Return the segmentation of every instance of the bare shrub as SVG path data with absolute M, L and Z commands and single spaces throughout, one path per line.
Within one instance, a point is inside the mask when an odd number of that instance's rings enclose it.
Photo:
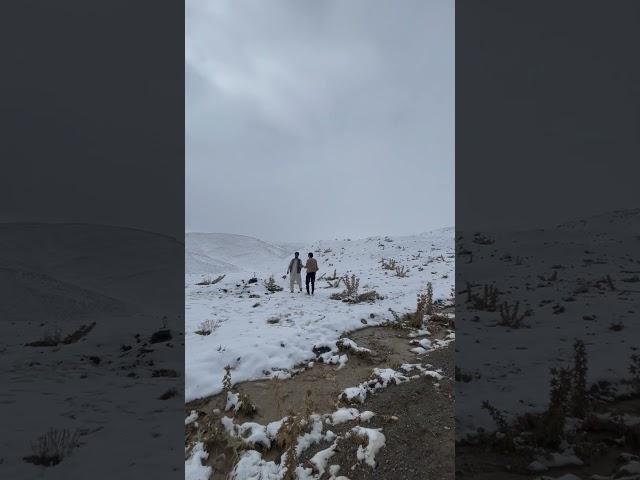
M 520 315 L 518 314 L 519 306 L 519 302 L 516 302 L 512 307 L 509 303 L 505 301 L 501 304 L 500 309 L 501 320 L 499 323 L 499 325 L 505 326 L 513 328 L 519 328 L 523 326 L 523 321 L 525 317 L 528 313 L 526 311 Z
M 223 279 L 225 278 L 225 275 L 220 275 L 214 279 L 211 277 L 207 277 L 203 278 L 200 282 L 196 283 L 196 285 L 213 285 L 218 283 Z
M 395 269 L 396 276 L 401 278 L 409 276 L 408 275 L 409 269 L 403 266 L 399 265 L 397 265 Z
M 345 290 L 347 297 L 354 298 L 356 297 L 358 292 L 360 281 L 358 277 L 354 273 L 349 279 L 348 275 L 343 276 L 343 281 L 345 285 Z
M 494 285 L 484 285 L 482 295 L 473 294 L 471 285 L 467 282 L 467 301 L 472 302 L 474 309 L 484 311 L 493 312 L 496 310 L 497 306 L 499 291 Z
M 421 328 L 422 326 L 424 316 L 433 314 L 433 287 L 430 281 L 425 291 L 417 293 L 417 304 L 416 311 L 412 314 L 408 315 L 408 322 L 411 327 L 416 328 Z
M 274 277 L 270 276 L 267 280 L 264 281 L 264 285 L 267 290 L 272 293 L 278 292 L 283 290 L 283 288 L 278 285 L 275 281 Z
M 476 244 L 483 245 L 490 245 L 494 243 L 494 239 L 491 238 L 481 233 L 475 233 L 472 242 Z
M 60 430 L 52 428 L 49 431 L 39 436 L 37 440 L 31 444 L 33 454 L 23 458 L 27 462 L 44 466 L 53 466 L 58 464 L 66 457 L 70 456 L 73 451 L 78 445 L 79 433 L 76 431 L 72 433 L 66 429 Z
M 395 311 L 391 308 L 389 308 L 389 313 L 390 311 L 393 317 L 393 321 L 387 321 L 383 324 L 392 328 L 403 330 L 406 330 L 408 327 L 405 321 L 406 315 L 401 316 Z
M 297 465 L 297 456 L 296 451 L 297 439 L 303 430 L 302 419 L 291 411 L 282 424 L 276 435 L 276 445 L 280 448 L 285 450 L 282 461 L 285 471 L 283 480 L 296 480 L 295 472 Z
M 382 268 L 386 270 L 395 270 L 397 265 L 397 262 L 393 259 L 387 259 L 383 258 L 381 261 Z
M 204 336 L 210 335 L 214 331 L 219 327 L 220 323 L 218 320 L 207 319 L 199 324 L 198 330 L 195 331 L 196 334 Z
M 243 415 L 248 417 L 252 417 L 257 411 L 257 409 L 255 405 L 247 394 L 241 393 L 239 395 L 238 407 L 237 412 Z
M 351 277 L 345 275 L 342 279 L 346 289 L 339 293 L 335 293 L 330 296 L 331 299 L 338 300 L 348 303 L 352 303 L 371 302 L 383 298 L 374 290 L 369 291 L 362 293 L 358 293 L 360 282 L 359 278 L 352 274 Z
M 574 344 L 574 364 L 572 372 L 571 410 L 572 416 L 579 418 L 585 418 L 588 409 L 587 388 L 587 357 L 584 342 L 581 340 L 576 340 Z

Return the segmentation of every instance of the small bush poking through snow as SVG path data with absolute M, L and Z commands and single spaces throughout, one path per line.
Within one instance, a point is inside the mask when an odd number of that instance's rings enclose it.
M 199 282 L 195 284 L 203 286 L 208 285 L 213 285 L 219 283 L 221 280 L 225 278 L 225 275 L 220 275 L 214 279 L 210 277 L 205 277 Z
M 398 265 L 395 269 L 396 276 L 402 278 L 407 277 L 409 272 L 408 268 L 404 267 L 405 266 Z
M 421 328 L 422 326 L 424 316 L 433 314 L 433 288 L 431 282 L 429 282 L 425 291 L 417 294 L 417 303 L 416 312 L 409 317 L 409 325 L 414 328 Z
M 36 442 L 31 444 L 33 455 L 24 458 L 25 461 L 38 465 L 47 466 L 54 466 L 61 462 L 64 458 L 69 456 L 78 445 L 78 432 L 71 433 L 68 429 L 59 430 L 51 428 L 49 431 L 39 437 Z
M 527 445 L 537 448 L 558 449 L 567 439 L 567 429 L 568 419 L 577 417 L 588 418 L 591 407 L 586 391 L 587 355 L 582 341 L 576 340 L 574 346 L 573 367 L 559 367 L 550 369 L 550 377 L 549 404 L 546 410 L 540 413 L 526 413 L 515 418 L 515 422 L 508 422 L 504 417 L 501 412 L 487 402 L 483 402 L 483 408 L 487 410 L 497 425 L 500 436 L 495 437 L 496 441 L 495 445 L 510 451 L 523 445 L 516 445 L 515 439 L 525 440 Z
M 224 408 L 225 412 L 232 409 L 235 413 L 249 417 L 251 417 L 257 412 L 257 408 L 248 395 L 243 393 L 236 393 L 232 392 L 231 368 L 227 365 L 225 368 L 225 374 L 223 378 L 223 391 L 226 392 L 226 403 Z
M 359 278 L 354 273 L 350 276 L 346 275 L 341 279 L 345 285 L 345 290 L 339 293 L 335 293 L 330 296 L 331 299 L 338 300 L 348 303 L 354 303 L 371 302 L 383 298 L 374 290 L 364 292 L 360 294 L 358 293 L 360 282 Z
M 518 315 L 519 306 L 519 302 L 515 302 L 513 306 L 509 305 L 509 303 L 505 301 L 500 307 L 500 311 L 501 319 L 499 325 L 508 327 L 513 328 L 519 328 L 523 326 L 523 320 L 529 314 L 526 311 L 520 315 Z
M 219 321 L 209 319 L 201 322 L 198 328 L 199 329 L 194 332 L 199 335 L 205 336 L 209 335 L 219 327 Z
M 264 285 L 267 290 L 272 293 L 278 292 L 283 290 L 283 288 L 278 285 L 275 281 L 274 277 L 270 276 L 267 280 L 264 281 Z
M 473 306 L 476 310 L 492 312 L 496 310 L 497 306 L 499 291 L 494 285 L 484 285 L 482 296 L 473 293 L 471 284 L 467 281 L 467 302 L 472 302 Z
M 388 270 L 395 270 L 397 265 L 397 262 L 393 259 L 384 259 L 384 257 L 381 261 L 382 267 L 383 269 Z

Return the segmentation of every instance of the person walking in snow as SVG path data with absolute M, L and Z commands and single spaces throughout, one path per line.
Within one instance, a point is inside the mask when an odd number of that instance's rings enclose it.
M 287 274 L 290 274 L 290 289 L 292 294 L 294 290 L 294 283 L 298 282 L 297 283 L 301 292 L 302 292 L 301 275 L 301 271 L 303 267 L 302 261 L 299 257 L 299 252 L 295 252 L 294 257 L 290 262 L 287 272 Z
M 307 271 L 306 276 L 305 285 L 306 283 L 306 290 L 307 294 L 314 295 L 315 285 L 315 277 L 318 270 L 318 265 L 316 259 L 313 258 L 313 253 L 308 253 L 308 258 L 305 267 Z M 311 293 L 309 288 L 311 282 Z

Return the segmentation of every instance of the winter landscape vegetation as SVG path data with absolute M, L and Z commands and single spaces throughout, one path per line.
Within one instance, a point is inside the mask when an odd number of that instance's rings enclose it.
M 188 480 L 225 479 L 391 479 L 453 478 L 453 367 L 454 319 L 452 302 L 454 271 L 454 230 L 448 228 L 411 236 L 378 236 L 361 239 L 338 239 L 301 244 L 274 244 L 251 237 L 227 234 L 187 233 L 186 240 L 185 314 L 185 472 Z M 283 278 L 294 251 L 313 252 L 320 266 L 315 295 L 289 291 L 289 278 Z

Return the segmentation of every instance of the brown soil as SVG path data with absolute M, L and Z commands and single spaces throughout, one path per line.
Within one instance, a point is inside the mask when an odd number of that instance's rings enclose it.
M 355 386 L 369 378 L 374 368 L 397 367 L 404 363 L 417 363 L 421 359 L 409 350 L 414 347 L 411 343 L 406 331 L 383 327 L 371 327 L 349 333 L 348 337 L 360 346 L 368 348 L 372 351 L 371 355 L 353 354 L 347 351 L 349 359 L 343 368 L 316 362 L 314 366 L 298 373 L 289 379 L 277 382 L 273 380 L 264 380 L 245 382 L 234 385 L 234 391 L 247 395 L 258 407 L 257 413 L 250 418 L 236 417 L 238 421 L 249 420 L 264 424 L 280 419 L 291 410 L 298 411 L 305 401 L 306 392 L 310 390 L 314 403 L 316 413 L 329 413 L 335 411 L 339 393 L 346 388 Z M 224 393 L 190 402 L 186 406 L 187 413 L 193 409 L 208 412 L 216 408 L 223 408 L 226 400 Z M 275 391 L 279 388 L 279 394 Z

